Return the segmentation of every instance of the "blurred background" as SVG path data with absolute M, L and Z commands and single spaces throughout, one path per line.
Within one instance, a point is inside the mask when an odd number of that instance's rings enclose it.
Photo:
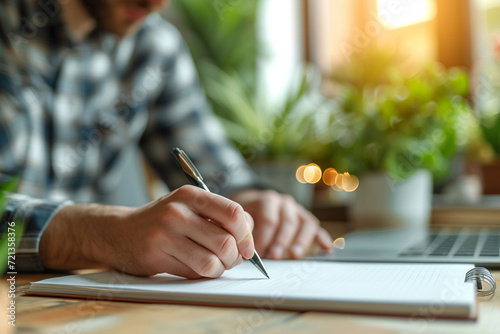
M 349 206 L 365 197 L 373 200 L 384 186 L 389 193 L 406 196 L 396 190 L 401 185 L 410 193 L 409 204 L 397 202 L 399 207 L 413 206 L 426 213 L 437 200 L 463 205 L 483 203 L 486 196 L 500 193 L 500 0 L 180 0 L 172 0 L 163 15 L 181 31 L 190 48 L 212 108 L 224 126 L 228 135 L 257 173 L 276 187 L 295 196 L 301 203 L 320 212 L 322 207 Z M 149 173 L 149 199 L 165 191 Z M 346 211 L 337 217 L 345 219 Z

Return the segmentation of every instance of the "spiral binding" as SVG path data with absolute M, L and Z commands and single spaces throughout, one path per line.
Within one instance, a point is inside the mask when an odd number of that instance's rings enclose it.
M 488 296 L 494 294 L 496 287 L 496 283 L 495 279 L 489 270 L 483 267 L 477 267 L 472 269 L 466 273 L 465 282 L 475 282 L 476 284 L 477 296 Z

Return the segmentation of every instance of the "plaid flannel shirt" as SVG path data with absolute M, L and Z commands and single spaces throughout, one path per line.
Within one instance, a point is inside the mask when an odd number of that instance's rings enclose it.
M 77 43 L 73 40 L 60 16 L 57 0 L 0 0 L 0 181 L 17 174 L 21 181 L 17 194 L 10 195 L 1 220 L 0 231 L 4 232 L 8 221 L 23 222 L 25 227 L 24 234 L 16 250 L 17 271 L 45 271 L 38 257 L 38 245 L 45 226 L 59 209 L 70 203 L 98 202 L 102 195 L 115 187 L 120 180 L 119 176 L 121 152 L 130 145 L 138 145 L 159 176 L 173 189 L 185 183 L 185 179 L 171 159 L 170 148 L 179 146 L 187 152 L 214 191 L 224 194 L 239 189 L 256 185 L 254 176 L 241 156 L 227 140 L 222 129 L 211 112 L 199 83 L 191 57 L 179 33 L 157 14 L 150 15 L 136 33 L 121 40 L 109 34 L 95 31 L 84 41 Z

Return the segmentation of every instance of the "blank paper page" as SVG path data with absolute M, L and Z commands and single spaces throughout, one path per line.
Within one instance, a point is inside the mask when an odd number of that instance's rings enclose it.
M 266 278 L 248 261 L 224 273 L 220 278 L 212 279 L 189 280 L 166 274 L 161 274 L 151 277 L 137 277 L 115 272 L 106 272 L 53 278 L 33 283 L 32 288 L 35 292 L 59 290 L 64 293 L 82 291 L 102 290 L 137 292 L 139 297 L 141 292 L 151 292 L 171 294 L 206 295 L 276 298 L 310 299 L 315 300 L 334 300 L 371 303 L 430 304 L 434 303 L 469 304 L 474 300 L 475 292 L 473 284 L 464 283 L 465 273 L 475 266 L 467 264 L 404 264 L 398 263 L 390 264 L 299 261 L 272 261 L 268 260 L 264 262 L 271 279 Z

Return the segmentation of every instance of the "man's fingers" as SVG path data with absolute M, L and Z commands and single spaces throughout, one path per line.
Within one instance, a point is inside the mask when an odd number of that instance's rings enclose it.
M 270 200 L 265 200 L 260 202 L 254 213 L 254 219 L 260 223 L 255 225 L 254 232 L 256 249 L 262 256 L 267 257 L 269 252 L 269 247 L 273 240 L 279 226 L 280 218 L 280 208 L 278 204 Z
M 218 225 L 199 216 L 192 212 L 188 212 L 187 223 L 179 225 L 178 229 L 180 233 L 216 255 L 224 265 L 226 269 L 231 269 L 235 264 L 240 254 L 234 236 Z
M 298 204 L 291 198 L 283 195 L 278 203 L 269 201 L 273 208 L 280 208 L 280 215 L 274 220 L 263 223 L 262 216 L 260 216 L 254 232 L 257 248 L 262 243 L 269 242 L 266 246 L 268 252 L 263 252 L 265 256 L 275 259 L 283 258 L 287 254 L 296 259 L 303 258 L 311 245 L 315 241 L 325 250 L 332 250 L 332 242 L 328 233 L 320 227 L 319 220 L 308 211 Z M 270 236 L 274 236 L 272 240 Z
M 168 240 L 169 245 L 168 248 L 164 247 L 162 248 L 163 252 L 172 256 L 187 266 L 198 275 L 205 277 L 215 278 L 220 276 L 226 269 L 224 265 L 216 255 L 200 245 L 186 237 L 175 237 Z
M 302 214 L 310 218 L 308 219 L 313 219 L 317 221 L 318 225 L 318 229 L 316 235 L 314 239 L 317 244 L 323 249 L 329 251 L 333 249 L 333 242 L 329 233 L 323 228 L 321 226 L 318 219 L 311 213 L 305 209 L 301 208 L 302 210 Z
M 300 229 L 298 230 L 294 240 L 290 248 L 290 254 L 292 258 L 299 259 L 303 257 L 315 238 L 316 235 L 319 229 L 319 222 L 314 220 L 308 219 L 302 216 Z
M 166 253 L 164 253 L 162 262 L 158 266 L 158 272 L 167 272 L 173 275 L 189 278 L 187 279 L 198 279 L 203 277 L 194 271 L 188 266 L 173 256 Z
M 315 240 L 318 244 L 319 246 L 325 250 L 331 251 L 333 248 L 333 242 L 328 232 L 322 228 L 320 228 L 315 238 Z
M 246 220 L 249 219 L 245 213 L 241 205 L 226 198 L 203 190 L 192 186 L 184 186 L 175 191 L 182 198 L 184 198 L 186 203 L 189 203 L 190 207 L 193 211 L 201 216 L 211 220 L 233 235 L 236 241 L 239 250 L 242 256 L 246 258 L 251 258 L 254 253 L 254 244 L 252 235 L 249 227 L 252 223 Z
M 280 224 L 269 252 L 270 257 L 274 259 L 280 259 L 284 257 L 285 252 L 289 247 L 296 234 L 300 224 L 295 202 L 291 197 L 285 197 L 281 205 L 281 214 L 280 218 L 281 222 Z
M 312 214 L 308 211 L 302 207 L 300 207 L 300 214 L 304 222 L 303 231 L 298 233 L 294 242 L 291 249 L 291 253 L 292 257 L 297 258 L 301 258 L 313 241 L 317 242 L 319 246 L 325 250 L 331 250 L 333 247 L 333 243 L 331 238 L 328 232 L 321 227 L 318 219 Z M 302 251 L 302 254 L 299 253 Z

